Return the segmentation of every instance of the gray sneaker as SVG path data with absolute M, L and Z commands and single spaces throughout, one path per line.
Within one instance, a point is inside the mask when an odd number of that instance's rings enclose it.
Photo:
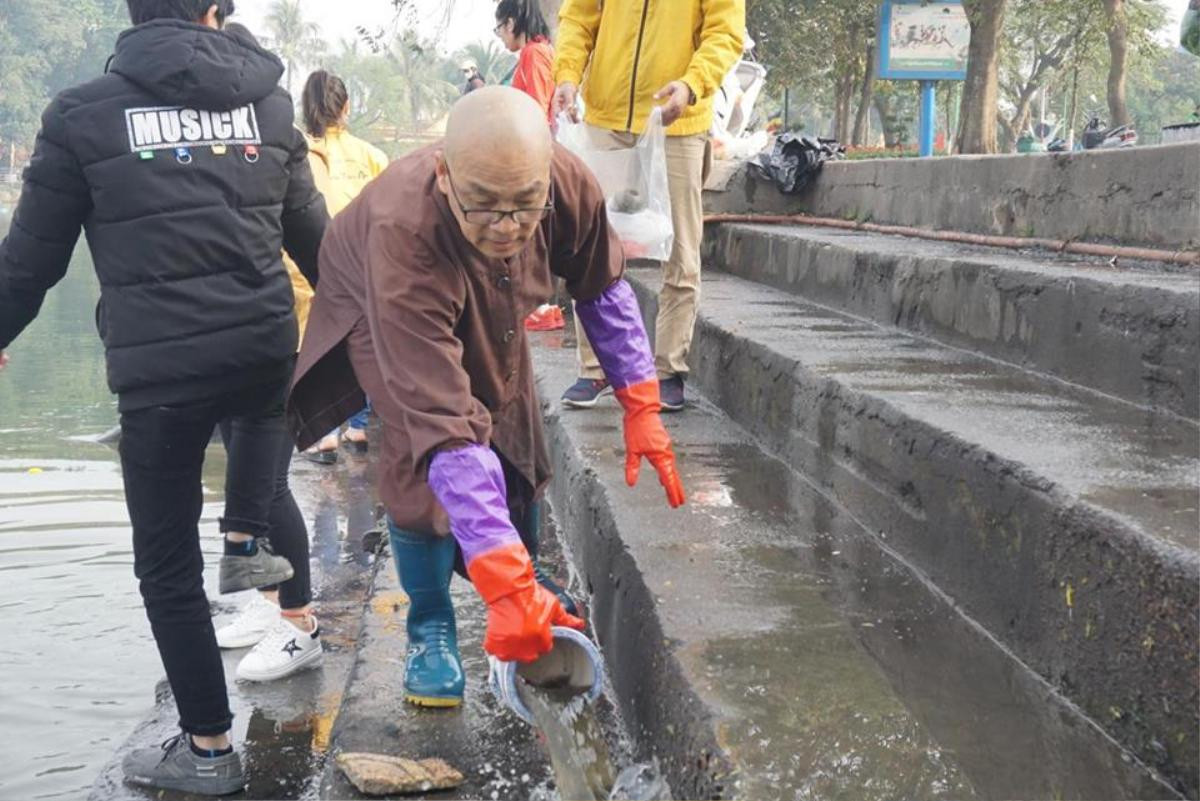
M 248 556 L 226 554 L 222 556 L 219 567 L 219 589 L 221 594 L 225 594 L 275 585 L 291 579 L 294 574 L 293 567 L 286 558 L 274 554 L 266 540 L 260 537 L 256 553 Z
M 126 781 L 137 786 L 214 796 L 236 793 L 244 788 L 246 779 L 240 757 L 236 752 L 211 758 L 201 757 L 192 752 L 187 734 L 181 733 L 158 746 L 136 749 L 125 756 L 122 765 Z

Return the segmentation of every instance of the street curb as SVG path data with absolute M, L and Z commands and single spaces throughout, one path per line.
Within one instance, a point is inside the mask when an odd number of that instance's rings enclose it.
M 557 403 L 542 402 L 550 451 L 555 456 L 555 476 L 548 490 L 561 537 L 590 597 L 590 618 L 605 658 L 607 671 L 629 733 L 635 738 L 637 759 L 658 758 L 676 798 L 723 799 L 734 769 L 715 738 L 713 717 L 690 685 L 657 616 L 655 597 L 646 584 L 634 557 L 627 549 L 613 514 L 613 500 L 562 421 L 563 412 Z M 556 398 L 550 387 L 540 387 L 541 398 Z

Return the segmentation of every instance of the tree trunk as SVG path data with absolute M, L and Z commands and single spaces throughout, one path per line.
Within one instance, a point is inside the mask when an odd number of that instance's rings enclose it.
M 1124 125 L 1131 123 L 1126 103 L 1126 81 L 1128 46 L 1128 21 L 1125 11 L 1124 0 L 1104 0 L 1108 21 L 1107 37 L 1110 51 L 1110 63 L 1107 84 L 1107 96 L 1111 126 Z
M 1075 137 L 1078 111 L 1078 89 L 1080 70 L 1078 63 L 1076 61 L 1073 71 L 1069 110 L 1067 116 L 1068 125 L 1067 138 L 1068 148 L 1073 149 L 1076 141 Z
M 946 150 L 947 155 L 953 155 L 953 115 L 954 95 L 957 82 L 951 81 L 944 81 L 945 87 L 946 98 L 943 103 L 943 107 L 945 111 L 945 121 L 944 126 Z
M 868 41 L 865 73 L 863 77 L 858 108 L 852 135 L 852 144 L 858 146 L 865 145 L 868 134 L 870 117 L 871 102 L 874 91 L 876 51 L 876 47 L 874 41 Z
M 893 125 L 891 116 L 890 99 L 884 95 L 876 94 L 873 99 L 874 104 L 879 115 L 884 141 L 884 146 L 888 148 L 897 147 L 900 143 L 900 139 Z
M 1006 0 L 963 0 L 971 25 L 968 69 L 963 88 L 958 139 L 958 152 L 963 153 L 995 153 L 997 148 L 998 59 Z
M 1003 150 L 1011 152 L 1015 149 L 1016 144 L 1024 129 L 1029 125 L 1032 107 L 1032 102 L 1037 92 L 1036 86 L 1028 85 L 1021 90 L 1015 112 L 1011 118 L 1006 120 L 1001 117 L 1001 123 L 1006 135 Z

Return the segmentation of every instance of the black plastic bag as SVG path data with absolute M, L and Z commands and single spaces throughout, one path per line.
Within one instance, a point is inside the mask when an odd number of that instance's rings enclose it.
M 761 154 L 753 164 L 759 176 L 774 183 L 780 192 L 791 194 L 799 192 L 817 175 L 825 161 L 843 158 L 845 149 L 836 140 L 786 133 L 777 137 L 772 152 Z

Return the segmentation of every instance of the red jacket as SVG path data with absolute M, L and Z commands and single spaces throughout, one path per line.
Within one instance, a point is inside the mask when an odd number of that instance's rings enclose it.
M 532 96 L 544 109 L 549 120 L 551 117 L 551 105 L 555 87 L 553 75 L 554 49 L 545 37 L 538 36 L 531 40 L 521 49 L 518 62 L 512 78 L 512 86 Z

